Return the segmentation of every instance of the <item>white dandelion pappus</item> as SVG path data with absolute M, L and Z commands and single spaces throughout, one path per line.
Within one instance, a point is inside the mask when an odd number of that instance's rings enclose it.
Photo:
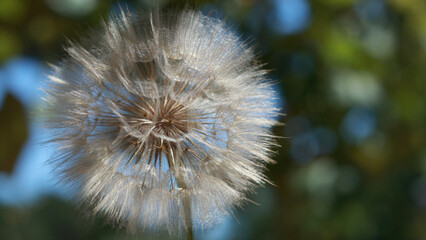
M 207 17 L 198 12 L 186 10 L 180 13 L 159 14 L 157 18 L 150 15 L 134 15 L 123 11 L 120 16 L 111 18 L 100 31 L 93 33 L 79 44 L 71 43 L 66 49 L 69 56 L 53 68 L 46 94 L 48 114 L 46 125 L 54 134 L 51 140 L 57 147 L 57 155 L 51 160 L 60 170 L 62 179 L 78 187 L 82 205 L 88 205 L 95 214 L 102 214 L 115 223 L 130 229 L 162 228 L 171 232 L 182 229 L 192 222 L 195 227 L 204 228 L 216 223 L 221 215 L 230 213 L 232 209 L 246 201 L 245 194 L 256 186 L 267 181 L 263 173 L 266 164 L 274 161 L 270 157 L 270 147 L 275 144 L 269 129 L 277 122 L 272 119 L 279 114 L 270 101 L 275 95 L 265 77 L 266 72 L 256 60 L 252 49 L 245 44 L 219 20 Z

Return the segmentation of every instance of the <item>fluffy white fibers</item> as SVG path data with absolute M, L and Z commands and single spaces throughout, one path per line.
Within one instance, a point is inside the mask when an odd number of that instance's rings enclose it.
M 191 221 L 194 227 L 205 228 L 217 222 L 222 214 L 229 214 L 235 206 L 240 206 L 246 200 L 245 194 L 256 186 L 267 181 L 263 173 L 265 164 L 273 162 L 269 157 L 273 139 L 270 130 L 279 111 L 272 106 L 273 92 L 265 77 L 265 72 L 256 60 L 252 49 L 245 44 L 219 20 L 207 17 L 198 12 L 188 10 L 178 13 L 159 14 L 156 18 L 149 14 L 141 16 L 124 12 L 105 23 L 99 31 L 93 32 L 79 43 L 70 43 L 66 50 L 68 56 L 53 68 L 46 94 L 47 115 L 46 125 L 53 133 L 52 141 L 56 146 L 56 154 L 52 161 L 59 170 L 61 179 L 77 187 L 82 205 L 88 206 L 92 213 L 103 215 L 115 223 L 130 229 L 164 229 L 170 232 L 184 228 Z

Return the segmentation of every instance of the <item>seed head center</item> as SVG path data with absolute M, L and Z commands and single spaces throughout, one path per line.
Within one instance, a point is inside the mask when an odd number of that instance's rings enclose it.
M 152 108 L 154 111 L 146 117 L 153 122 L 153 131 L 155 132 L 154 137 L 157 138 L 163 136 L 167 138 L 180 138 L 184 134 L 188 132 L 188 128 L 187 124 L 188 120 L 188 113 L 185 107 L 173 100 L 169 99 L 160 99 L 160 101 L 156 103 L 157 105 Z

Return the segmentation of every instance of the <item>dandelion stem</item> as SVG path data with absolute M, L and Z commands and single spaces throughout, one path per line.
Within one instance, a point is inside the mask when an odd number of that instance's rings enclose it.
M 186 239 L 188 240 L 192 240 L 193 238 L 192 220 L 191 203 L 191 199 L 189 195 L 185 194 L 184 195 L 182 199 L 183 209 L 185 224 Z M 181 174 L 175 174 L 176 181 L 179 188 L 186 189 L 187 189 L 187 185 L 185 182 L 184 176 Z
M 173 151 L 172 146 L 170 149 L 170 156 L 166 157 L 168 158 L 169 167 L 173 169 L 173 174 L 175 178 L 178 188 L 185 190 L 188 188 L 185 178 L 185 176 L 182 172 L 181 167 L 184 165 L 181 159 L 180 155 L 177 151 Z M 191 197 L 187 194 L 183 194 L 182 200 L 183 214 L 184 224 L 186 236 L 186 240 L 193 240 L 193 227 L 192 222 Z M 178 168 L 174 167 L 178 165 Z
M 189 196 L 185 196 L 183 200 L 181 201 L 183 202 L 185 225 L 186 239 L 188 240 L 192 240 L 193 238 L 192 219 L 191 204 L 191 200 Z

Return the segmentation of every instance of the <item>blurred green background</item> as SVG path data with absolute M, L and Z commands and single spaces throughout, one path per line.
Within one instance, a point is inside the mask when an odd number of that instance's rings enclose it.
M 71 194 L 60 184 L 55 184 L 55 177 L 45 163 L 50 151 L 40 144 L 44 133 L 34 125 L 29 116 L 41 103 L 41 88 L 48 70 L 47 63 L 54 63 L 65 55 L 62 48 L 67 39 L 78 39 L 79 33 L 99 25 L 101 19 L 118 10 L 118 3 L 135 11 L 146 10 L 158 5 L 165 8 L 181 8 L 187 4 L 215 17 L 223 17 L 246 38 L 253 39 L 261 59 L 271 71 L 269 79 L 280 82 L 276 87 L 281 96 L 276 102 L 286 115 L 279 120 L 287 125 L 273 129 L 276 134 L 284 137 L 275 157 L 278 163 L 269 167 L 268 177 L 277 185 L 258 189 L 250 198 L 259 204 L 247 204 L 245 208 L 237 210 L 234 217 L 225 218 L 222 225 L 196 234 L 196 239 L 282 239 L 296 240 L 327 239 L 426 239 L 426 80 L 426 0 L 226 0 L 169 1 L 131 0 L 125 1 L 99 0 L 0 0 L 0 239 L 169 239 L 165 236 L 147 233 L 137 236 L 129 236 L 104 224 L 102 219 L 96 219 L 88 223 L 68 201 Z

